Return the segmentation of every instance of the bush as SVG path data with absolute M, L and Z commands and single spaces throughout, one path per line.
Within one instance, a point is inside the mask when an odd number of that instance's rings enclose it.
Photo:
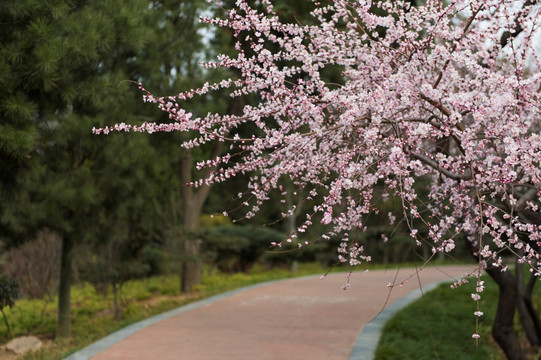
M 261 259 L 262 255 L 269 250 L 271 242 L 280 242 L 285 238 L 285 234 L 272 229 L 246 225 L 242 226 L 216 226 L 205 231 L 200 235 L 203 239 L 203 250 L 206 260 L 212 264 L 217 266 L 221 271 L 228 272 L 248 272 L 257 261 Z
M 19 284 L 17 280 L 9 277 L 4 274 L 0 275 L 0 312 L 2 313 L 3 319 L 7 329 L 8 337 L 11 338 L 12 334 L 9 322 L 3 309 L 6 307 L 12 308 L 15 304 L 15 300 L 20 299 L 20 293 Z
M 149 267 L 149 276 L 161 275 L 167 272 L 167 265 L 166 257 L 163 251 L 155 246 L 151 245 L 145 245 L 141 251 L 142 255 L 142 261 Z
M 113 256 L 108 259 L 101 257 L 88 258 L 79 271 L 79 275 L 81 279 L 90 283 L 95 288 L 96 292 L 106 297 L 110 287 L 113 293 L 114 318 L 119 319 L 122 315 L 122 311 L 120 305 L 122 287 L 128 281 L 134 279 L 142 278 L 148 275 L 150 268 L 147 264 L 136 260 L 119 260 Z
M 44 298 L 46 295 L 50 302 L 57 287 L 58 281 L 58 272 L 61 247 L 60 237 L 49 229 L 45 229 L 39 232 L 36 240 L 28 242 L 17 248 L 13 248 L 8 252 L 6 265 L 4 267 L 4 272 L 18 279 L 22 295 L 29 298 Z

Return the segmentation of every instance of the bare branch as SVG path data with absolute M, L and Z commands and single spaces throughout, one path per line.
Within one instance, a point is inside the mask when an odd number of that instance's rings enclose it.
M 533 188 L 529 190 L 523 195 L 522 195 L 516 203 L 514 207 L 516 212 L 521 212 L 525 209 L 526 205 L 527 202 L 533 200 L 537 194 L 539 190 L 537 188 Z
M 422 92 L 420 92 L 420 97 L 427 102 L 435 107 L 448 117 L 452 116 L 451 115 L 451 111 L 444 106 L 439 102 L 432 99 L 427 96 Z M 461 131 L 465 130 L 464 126 L 460 123 L 457 123 L 456 127 Z
M 419 154 L 415 153 L 411 153 L 411 156 L 436 170 L 445 176 L 454 180 L 467 180 L 471 179 L 471 172 L 469 169 L 463 174 L 458 174 L 450 171 L 444 168 L 439 166 L 437 162 L 433 160 L 426 156 Z
M 500 45 L 502 48 L 512 41 L 513 38 L 515 38 L 524 30 L 517 17 L 517 19 L 515 19 L 514 28 L 514 33 L 512 33 L 508 30 L 504 32 L 501 36 L 500 41 Z M 527 0 L 523 5 L 523 8 L 529 6 L 533 5 L 535 2 L 531 0 Z

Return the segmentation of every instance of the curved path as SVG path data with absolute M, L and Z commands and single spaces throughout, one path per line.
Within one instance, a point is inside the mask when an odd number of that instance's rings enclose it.
M 258 285 L 232 292 L 183 307 L 130 326 L 70 356 L 69 360 L 116 360 L 147 359 L 174 360 L 281 359 L 337 360 L 353 358 L 369 359 L 379 337 L 377 321 L 370 322 L 386 308 L 398 300 L 397 304 L 412 300 L 420 282 L 425 290 L 432 284 L 443 281 L 453 281 L 471 272 L 474 268 L 463 266 L 426 267 L 416 275 L 413 269 L 362 272 L 351 275 L 351 288 L 344 292 L 340 288 L 346 281 L 346 273 L 331 273 L 323 280 L 316 276 L 291 279 Z M 401 284 L 390 290 L 387 283 Z

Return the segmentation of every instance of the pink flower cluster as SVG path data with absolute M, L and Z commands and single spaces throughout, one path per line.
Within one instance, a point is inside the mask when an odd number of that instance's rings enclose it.
M 302 232 L 315 221 L 330 225 L 328 236 L 364 230 L 367 216 L 375 210 L 375 189 L 382 189 L 384 198 L 400 197 L 405 221 L 417 243 L 430 242 L 435 252 L 453 251 L 457 235 L 465 234 L 477 250 L 481 265 L 505 267 L 500 254 L 505 250 L 514 254 L 537 271 L 538 249 L 541 243 L 540 200 L 541 170 L 541 61 L 534 48 L 535 35 L 541 21 L 541 8 L 535 5 L 519 7 L 497 0 L 452 0 L 448 2 L 429 0 L 417 8 L 402 0 L 375 2 L 338 0 L 327 6 L 317 6 L 312 15 L 317 26 L 282 22 L 269 1 L 262 1 L 266 8 L 262 12 L 251 8 L 245 0 L 239 0 L 225 19 L 206 19 L 202 21 L 231 29 L 237 40 L 237 56 L 220 56 L 216 62 L 204 65 L 209 68 L 228 67 L 240 74 L 238 79 L 229 79 L 170 97 L 159 98 L 145 92 L 145 100 L 157 104 L 172 119 L 170 124 L 115 125 L 111 128 L 95 129 L 96 134 L 114 131 L 193 131 L 196 135 L 183 146 L 190 148 L 215 140 L 230 143 L 230 152 L 210 162 L 224 165 L 207 179 L 192 185 L 220 182 L 241 173 L 253 174 L 246 195 L 247 216 L 252 216 L 286 176 L 315 203 L 298 229 Z M 230 89 L 232 98 L 254 93 L 260 100 L 256 106 L 246 105 L 240 115 L 209 114 L 201 118 L 183 110 L 182 100 L 220 88 Z M 340 257 L 351 264 L 358 264 L 364 255 L 359 245 L 341 245 Z M 341 68 L 345 80 L 340 84 L 326 82 L 324 72 L 331 69 Z M 421 178 L 430 180 L 428 201 L 421 200 L 415 185 Z M 255 132 L 250 136 L 239 136 L 239 126 L 250 123 Z M 424 238 L 413 223 L 423 223 L 429 230 Z M 371 6 L 381 7 L 380 16 L 371 12 Z

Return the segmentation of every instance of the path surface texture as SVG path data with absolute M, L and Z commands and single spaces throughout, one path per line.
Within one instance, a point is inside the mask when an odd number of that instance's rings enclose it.
M 162 317 L 132 329 L 128 329 L 69 357 L 70 360 L 80 360 L 90 358 L 94 360 L 169 359 L 203 360 L 250 359 L 336 360 L 353 358 L 368 359 L 360 339 L 374 321 L 383 308 L 396 307 L 398 303 L 412 297 L 412 292 L 419 291 L 419 280 L 425 289 L 437 282 L 459 279 L 474 269 L 464 266 L 426 267 L 416 274 L 413 269 L 361 272 L 351 274 L 351 287 L 345 291 L 340 289 L 346 282 L 346 273 L 331 273 L 323 280 L 318 276 L 313 276 L 280 281 L 239 291 L 207 301 L 181 311 L 173 311 Z M 390 289 L 387 284 L 401 284 Z M 377 342 L 377 337 L 372 339 L 367 341 Z

